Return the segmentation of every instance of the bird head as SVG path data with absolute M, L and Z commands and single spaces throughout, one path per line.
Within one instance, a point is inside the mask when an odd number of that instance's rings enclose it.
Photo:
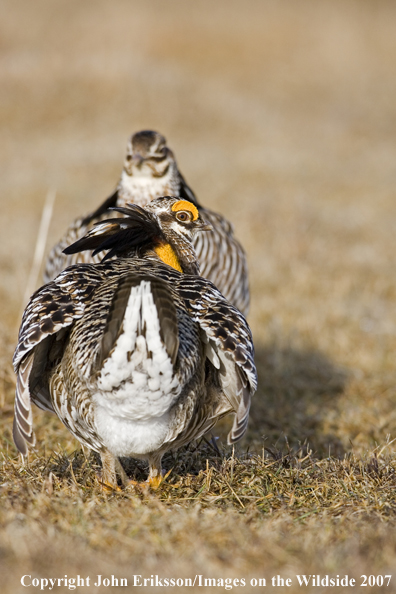
M 93 255 L 105 250 L 109 250 L 103 261 L 115 256 L 122 257 L 144 256 L 145 254 L 154 252 L 159 259 L 181 272 L 192 274 L 199 274 L 199 269 L 194 249 L 191 242 L 194 235 L 197 231 L 211 230 L 212 226 L 202 219 L 198 210 L 195 205 L 188 201 L 172 197 L 161 197 L 153 200 L 144 208 L 130 203 L 125 207 L 116 207 L 112 209 L 124 215 L 123 218 L 108 219 L 96 224 L 84 237 L 65 249 L 64 253 L 71 254 L 87 250 L 93 250 Z
M 176 168 L 176 162 L 172 151 L 167 147 L 165 138 L 157 132 L 149 130 L 145 130 L 136 133 L 131 136 L 127 144 L 127 150 L 124 165 L 124 170 L 129 176 L 142 177 L 155 177 L 160 178 L 167 174 L 170 168 Z
M 165 236 L 169 238 L 174 235 L 183 237 L 189 241 L 192 241 L 193 237 L 197 231 L 208 230 L 212 229 L 211 225 L 202 219 L 197 207 L 189 201 L 183 199 L 171 197 L 160 197 L 151 201 L 144 209 L 151 212 L 157 217 L 162 230 Z

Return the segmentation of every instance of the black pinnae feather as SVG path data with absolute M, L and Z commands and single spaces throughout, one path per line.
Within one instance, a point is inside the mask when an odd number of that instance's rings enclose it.
M 123 207 L 113 207 L 110 209 L 121 213 L 125 215 L 132 220 L 135 218 L 139 219 L 141 217 L 146 219 L 153 218 L 152 214 L 147 211 L 143 208 L 141 206 L 132 204 L 128 204 L 127 206 Z
M 119 212 L 127 216 L 120 218 L 107 219 L 97 223 L 93 229 L 87 235 L 66 248 L 63 253 L 71 254 L 87 250 L 93 250 L 93 256 L 104 250 L 110 250 L 103 259 L 103 261 L 116 255 L 120 255 L 128 251 L 133 248 L 142 248 L 147 247 L 161 240 L 165 239 L 163 233 L 156 216 L 137 205 L 130 205 L 126 207 L 114 207 L 110 209 Z
M 109 237 L 93 252 L 93 256 L 104 250 L 110 250 L 105 256 L 102 261 L 106 261 L 114 256 L 119 256 L 126 252 L 128 252 L 133 248 L 141 248 L 148 247 L 153 244 L 153 237 L 148 235 L 146 229 L 134 228 L 124 228 L 117 233 Z
M 118 225 L 114 225 L 113 227 L 107 229 L 105 233 L 99 235 L 89 236 L 85 236 L 75 242 L 63 250 L 63 253 L 68 254 L 73 254 L 84 251 L 89 250 L 96 250 L 103 242 L 105 237 L 108 237 L 112 234 L 118 233 L 119 229 Z

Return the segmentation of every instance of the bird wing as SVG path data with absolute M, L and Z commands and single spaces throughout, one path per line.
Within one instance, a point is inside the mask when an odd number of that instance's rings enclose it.
M 62 349 L 63 340 L 67 331 L 74 321 L 82 317 L 85 304 L 95 287 L 95 282 L 84 282 L 84 270 L 89 267 L 79 265 L 68 269 L 59 275 L 56 280 L 44 286 L 33 294 L 24 312 L 18 338 L 18 342 L 14 355 L 13 362 L 17 379 L 13 433 L 15 442 L 19 450 L 24 455 L 28 454 L 26 443 L 34 445 L 35 439 L 32 427 L 32 412 L 31 407 L 32 397 L 36 405 L 45 410 L 53 412 L 48 386 L 45 380 L 45 372 L 49 365 L 58 359 Z M 96 285 L 101 281 L 98 277 Z
M 227 401 L 236 414 L 233 426 L 228 437 L 229 443 L 233 443 L 240 439 L 246 431 L 251 398 L 257 387 L 257 374 L 254 359 L 254 349 L 251 331 L 243 315 L 231 304 L 227 301 L 216 287 L 209 281 L 200 277 L 185 276 L 181 278 L 180 289 L 180 295 L 183 299 L 193 319 L 199 324 L 206 347 L 206 355 L 218 372 L 219 382 Z

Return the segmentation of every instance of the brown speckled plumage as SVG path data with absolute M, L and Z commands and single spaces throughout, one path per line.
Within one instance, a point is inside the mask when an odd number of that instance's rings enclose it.
M 103 465 L 103 482 L 116 487 L 116 473 L 123 474 L 117 457 L 128 456 L 149 459 L 151 480 L 161 477 L 161 459 L 165 451 L 176 448 L 204 434 L 224 415 L 235 412 L 234 423 L 229 435 L 229 443 L 237 441 L 246 431 L 251 396 L 257 383 L 251 332 L 242 314 L 226 300 L 211 282 L 195 274 L 181 273 L 160 260 L 154 249 L 157 244 L 168 240 L 167 229 L 177 235 L 172 244 L 183 268 L 188 259 L 178 247 L 188 245 L 194 232 L 204 226 L 201 218 L 180 223 L 171 209 L 181 202 L 174 198 L 159 198 L 143 209 L 131 205 L 128 217 L 101 224 L 69 251 L 74 251 L 95 244 L 95 250 L 112 249 L 116 257 L 99 264 L 72 265 L 33 295 L 23 315 L 14 361 L 17 383 L 14 426 L 14 441 L 24 456 L 28 445 L 34 445 L 31 403 L 55 413 L 81 443 L 100 453 Z

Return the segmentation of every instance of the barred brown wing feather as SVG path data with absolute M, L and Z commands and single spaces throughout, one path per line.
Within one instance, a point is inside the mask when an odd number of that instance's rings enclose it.
M 257 387 L 257 374 L 254 362 L 254 348 L 250 329 L 244 317 L 236 308 L 226 301 L 219 291 L 209 282 L 201 278 L 192 278 L 185 277 L 180 284 L 180 294 L 184 299 L 192 317 L 200 326 L 206 337 L 205 341 L 208 345 L 207 352 L 212 363 L 219 371 L 219 378 L 221 387 L 230 407 L 236 414 L 233 427 L 229 435 L 229 443 L 233 443 L 242 437 L 247 428 L 250 400 Z
M 252 388 L 257 389 L 257 376 L 254 361 L 254 351 L 252 335 L 246 320 L 241 312 L 225 299 L 218 289 L 208 280 L 198 277 L 185 277 L 180 282 L 179 291 L 193 317 L 211 340 L 215 342 L 221 349 L 228 352 L 235 362 L 245 373 Z
M 233 444 L 243 437 L 247 429 L 251 400 L 251 391 L 250 386 L 246 384 L 246 375 L 244 378 L 243 374 L 239 368 L 237 368 L 237 385 L 236 390 L 239 397 L 239 403 L 234 420 L 232 428 L 228 436 L 228 443 Z
M 34 445 L 35 440 L 32 428 L 32 402 L 46 411 L 54 412 L 51 400 L 47 381 L 48 369 L 60 358 L 68 329 L 76 319 L 82 317 L 84 309 L 84 303 L 93 287 L 84 286 L 81 277 L 82 269 L 78 268 L 79 274 L 68 274 L 58 277 L 57 283 L 53 282 L 39 289 L 32 297 L 25 310 L 19 334 L 19 340 L 14 355 L 13 362 L 17 380 L 13 432 L 14 440 L 19 450 L 25 456 L 27 452 L 27 444 Z M 85 298 L 80 301 L 82 294 Z
M 72 296 L 61 289 L 57 284 L 52 283 L 38 290 L 32 297 L 24 312 L 18 338 L 18 343 L 13 360 L 14 367 L 16 371 L 20 362 L 27 352 L 28 352 L 48 336 L 56 333 L 62 328 L 71 324 L 75 318 L 82 317 L 83 309 L 83 305 L 76 300 L 73 300 Z
M 32 426 L 32 413 L 29 386 L 29 378 L 33 363 L 34 354 L 32 352 L 24 358 L 19 367 L 17 378 L 16 394 L 15 401 L 15 410 L 13 426 L 13 435 L 14 441 L 19 451 L 25 456 L 27 455 L 27 443 L 33 447 L 35 444 L 35 437 Z

